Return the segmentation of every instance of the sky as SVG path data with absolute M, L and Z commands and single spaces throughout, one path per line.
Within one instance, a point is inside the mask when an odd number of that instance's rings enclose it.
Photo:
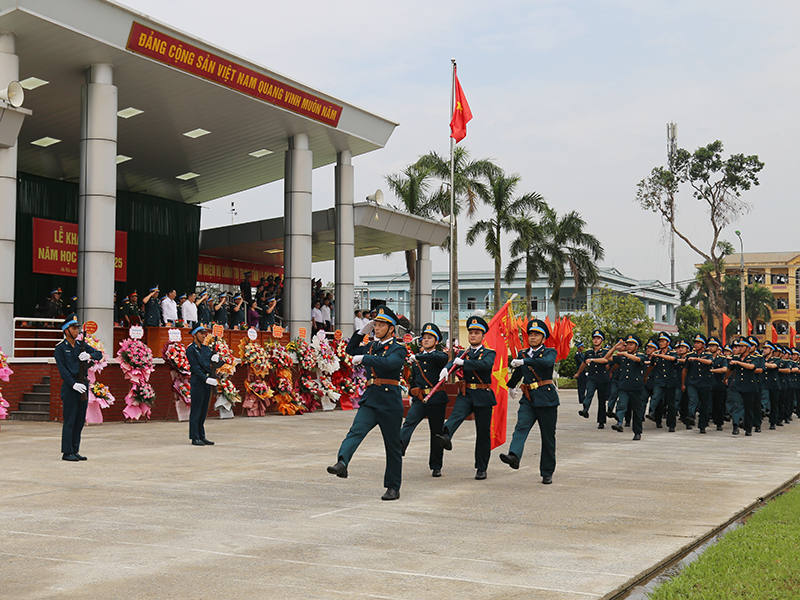
M 489 158 L 508 173 L 521 175 L 518 193 L 539 192 L 559 214 L 577 210 L 606 249 L 602 266 L 612 266 L 632 278 L 670 280 L 668 241 L 658 215 L 641 209 L 635 201 L 637 183 L 666 161 L 666 123 L 678 123 L 678 146 L 691 151 L 720 139 L 727 154 L 757 155 L 766 165 L 759 176 L 760 185 L 743 194 L 752 211 L 721 235 L 740 248 L 733 230 L 740 229 L 746 252 L 796 250 L 798 190 L 795 181 L 800 155 L 800 4 L 795 1 L 692 0 L 653 1 L 627 0 L 559 1 L 538 0 L 406 2 L 265 2 L 257 0 L 126 0 L 128 6 L 226 50 L 400 124 L 383 149 L 354 158 L 356 202 L 379 188 L 396 204 L 385 183 L 386 175 L 397 173 L 429 151 L 449 153 L 451 57 L 458 61 L 458 76 L 474 115 L 462 144 L 473 158 Z M 231 223 L 230 202 L 235 201 L 237 223 L 282 215 L 282 181 L 204 204 L 202 228 Z M 706 252 L 712 243 L 707 213 L 685 188 L 678 195 L 679 227 Z M 491 270 L 494 266 L 480 242 L 469 248 L 463 241 L 464 223 L 460 220 L 459 270 Z M 356 258 L 356 274 L 402 273 L 406 268 L 401 252 L 389 257 Z M 334 166 L 314 170 L 313 210 L 333 207 Z M 676 280 L 689 280 L 700 258 L 681 241 L 676 240 Z M 333 262 L 314 264 L 313 276 L 333 281 Z M 433 271 L 447 271 L 447 253 L 432 250 Z M 483 206 L 477 218 L 490 218 L 490 210 Z

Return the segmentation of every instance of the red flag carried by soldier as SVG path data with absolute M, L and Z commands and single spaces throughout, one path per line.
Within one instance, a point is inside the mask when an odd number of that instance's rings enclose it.
M 497 403 L 492 412 L 491 431 L 491 448 L 493 449 L 504 444 L 506 440 L 508 390 L 507 386 L 508 374 L 508 357 L 510 353 L 515 358 L 520 348 L 520 341 L 517 323 L 511 307 L 511 301 L 508 301 L 490 321 L 488 331 L 485 337 L 485 345 L 496 352 L 495 361 L 491 378 L 491 388 L 495 396 Z
M 454 67 L 455 104 L 450 125 L 451 129 L 451 137 L 454 138 L 456 143 L 460 142 L 467 135 L 466 127 L 467 123 L 472 119 L 472 114 L 466 98 L 460 85 L 457 75 L 456 68 Z

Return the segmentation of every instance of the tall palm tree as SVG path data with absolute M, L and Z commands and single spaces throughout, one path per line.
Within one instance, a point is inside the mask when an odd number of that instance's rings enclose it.
M 770 322 L 771 318 L 771 310 L 776 309 L 776 301 L 770 289 L 755 282 L 752 286 L 746 286 L 745 291 L 745 305 L 746 315 L 753 325 L 758 321 L 766 323 Z
M 497 168 L 487 174 L 488 185 L 478 191 L 480 199 L 492 209 L 492 218 L 476 221 L 466 234 L 466 242 L 470 245 L 474 244 L 478 236 L 484 235 L 485 249 L 494 262 L 494 291 L 493 306 L 495 312 L 499 311 L 501 304 L 500 296 L 502 259 L 501 234 L 504 231 L 512 231 L 517 218 L 529 210 L 542 210 L 546 201 L 535 191 L 516 198 L 512 198 L 521 177 L 517 174 L 507 176 L 502 169 Z
M 518 236 L 513 240 L 509 248 L 511 259 L 506 268 L 504 278 L 507 284 L 511 285 L 520 268 L 524 266 L 526 275 L 525 289 L 526 301 L 526 320 L 530 320 L 532 304 L 532 282 L 538 279 L 541 273 L 545 271 L 544 257 L 541 251 L 541 244 L 544 238 L 542 230 L 536 219 L 529 214 L 514 219 L 512 229 L 518 232 Z
M 453 245 L 453 254 L 451 258 L 452 272 L 450 282 L 450 301 L 451 313 L 458 315 L 459 294 L 458 289 L 458 272 L 457 267 L 458 237 L 457 217 L 464 209 L 470 218 L 476 210 L 480 191 L 484 186 L 483 179 L 497 167 L 489 159 L 470 160 L 469 153 L 465 147 L 456 147 L 454 151 L 454 169 L 452 182 L 451 178 L 449 157 L 443 156 L 435 152 L 431 152 L 421 157 L 415 165 L 429 169 L 432 174 L 446 184 L 452 186 L 454 194 L 454 214 L 449 216 L 452 220 L 454 236 Z M 450 215 L 450 200 L 449 190 L 445 190 L 444 186 L 430 197 L 432 210 L 443 216 Z M 453 340 L 458 333 L 458 322 L 451 325 Z M 449 245 L 449 237 L 445 243 Z
M 713 264 L 709 262 L 705 262 L 700 266 L 695 274 L 695 279 L 684 288 L 678 286 L 681 291 L 681 304 L 690 304 L 696 307 L 702 307 L 706 328 L 706 332 L 707 336 L 711 336 L 714 323 L 714 314 L 711 303 L 709 299 L 712 292 L 714 272 Z
M 432 209 L 427 193 L 430 186 L 431 173 L 429 168 L 420 166 L 416 164 L 408 165 L 400 174 L 394 174 L 386 176 L 386 181 L 390 190 L 401 202 L 400 209 L 414 215 L 425 217 L 430 216 Z M 405 260 L 410 283 L 410 298 L 409 317 L 413 328 L 417 329 L 422 325 L 417 322 L 416 296 L 414 292 L 416 279 L 416 248 L 405 251 Z
M 586 223 L 577 211 L 572 211 L 559 218 L 555 210 L 548 207 L 543 212 L 543 217 L 540 223 L 544 237 L 540 250 L 542 254 L 545 273 L 548 279 L 548 283 L 552 290 L 551 299 L 554 305 L 555 317 L 560 318 L 561 288 L 566 277 L 566 268 L 569 267 L 574 283 L 573 297 L 577 297 L 578 290 L 595 285 L 600 280 L 596 263 L 604 257 L 604 251 L 599 241 L 595 236 L 584 231 Z

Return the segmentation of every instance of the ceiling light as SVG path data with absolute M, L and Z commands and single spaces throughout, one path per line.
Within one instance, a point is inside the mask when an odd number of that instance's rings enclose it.
M 62 140 L 56 138 L 48 137 L 44 137 L 39 139 L 32 142 L 31 143 L 38 146 L 43 147 L 47 147 L 60 142 Z
M 193 139 L 201 137 L 210 133 L 211 132 L 200 128 L 194 130 L 186 132 L 182 135 Z
M 123 155 L 119 154 L 121 155 L 117 155 L 116 160 L 116 164 L 120 164 L 128 161 L 132 159 L 133 158 Z
M 369 247 L 364 247 L 360 249 L 363 251 L 371 251 L 378 250 L 381 248 L 378 246 L 367 246 Z
M 128 108 L 121 110 L 117 112 L 118 117 L 127 119 L 129 118 L 143 113 L 144 111 L 137 109 L 133 107 L 128 107 Z
M 30 77 L 26 79 L 19 82 L 22 87 L 27 90 L 32 90 L 44 85 L 48 84 L 50 82 L 34 77 Z
M 188 172 L 183 174 L 176 177 L 178 179 L 186 181 L 200 176 L 199 174 L 192 172 Z
M 263 251 L 265 253 L 274 254 L 278 253 L 282 253 L 284 251 L 281 249 L 268 249 Z
M 266 149 L 261 149 L 250 153 L 248 155 L 256 158 L 259 158 L 273 153 L 273 151 Z

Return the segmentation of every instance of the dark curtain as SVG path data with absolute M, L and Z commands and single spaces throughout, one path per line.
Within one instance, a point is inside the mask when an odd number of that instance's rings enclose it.
M 159 285 L 163 295 L 172 286 L 179 294 L 194 290 L 197 273 L 200 221 L 200 207 L 142 194 L 118 191 L 117 196 L 115 229 L 128 232 L 127 260 L 127 282 L 114 282 L 119 304 L 132 289 L 137 289 L 141 299 L 153 285 Z M 62 301 L 66 303 L 77 291 L 77 278 L 32 273 L 33 245 L 33 217 L 76 223 L 78 212 L 78 184 L 44 178 L 19 172 L 18 176 L 15 272 L 15 316 L 33 316 L 35 305 L 45 298 L 53 288 L 59 287 L 63 289 Z

